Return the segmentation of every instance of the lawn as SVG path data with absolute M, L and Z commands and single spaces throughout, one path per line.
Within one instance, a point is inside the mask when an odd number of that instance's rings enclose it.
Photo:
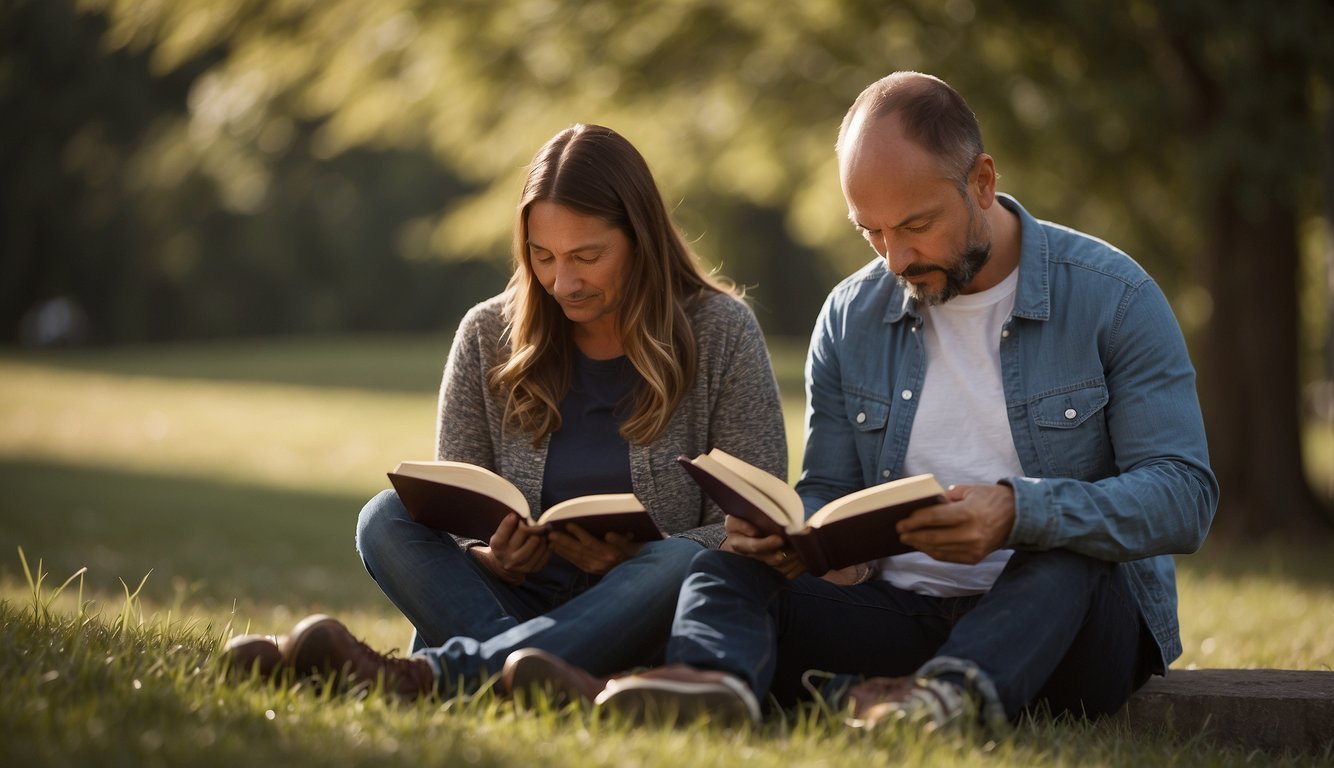
M 669 765 L 889 765 L 1086 765 L 1308 763 L 1332 756 L 1258 756 L 1214 747 L 1202 740 L 1180 743 L 1129 735 L 1114 722 L 1095 725 L 1028 721 L 1000 744 L 890 733 L 867 736 L 845 732 L 838 718 L 811 709 L 772 718 L 754 733 L 723 733 L 714 728 L 636 729 L 577 710 L 520 710 L 494 697 L 400 705 L 377 695 L 359 700 L 222 680 L 213 659 L 219 643 L 236 631 L 280 632 L 311 611 L 335 612 L 375 647 L 402 647 L 410 630 L 366 576 L 352 546 L 353 521 L 362 502 L 386 484 L 384 472 L 402 458 L 429 458 L 433 449 L 435 393 L 448 338 L 363 338 L 207 344 L 117 351 L 0 352 L 0 624 L 0 765 L 286 764 Z M 1184 654 L 1176 666 L 1329 669 L 1334 662 L 1334 576 L 1325 546 L 1228 548 L 1213 544 L 1179 561 Z M 772 351 L 786 399 L 794 458 L 801 428 L 800 344 L 775 343 Z M 1334 437 L 1316 435 L 1319 450 L 1334 456 Z

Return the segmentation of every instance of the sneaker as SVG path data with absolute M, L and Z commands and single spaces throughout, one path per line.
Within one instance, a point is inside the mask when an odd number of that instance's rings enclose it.
M 365 688 L 381 682 L 385 690 L 405 698 L 415 698 L 427 696 L 434 691 L 436 684 L 434 669 L 427 660 L 416 658 L 399 658 L 377 652 L 359 640 L 338 620 L 324 615 L 312 615 L 300 621 L 290 634 L 279 639 L 284 660 L 300 677 L 323 676 L 334 678 L 339 686 Z
M 634 722 L 687 724 L 701 718 L 724 726 L 751 725 L 759 722 L 761 715 L 757 700 L 747 685 L 738 678 L 722 672 L 695 669 L 684 665 L 672 665 L 609 680 L 594 702 L 600 709 L 616 713 Z
M 564 706 L 570 703 L 581 701 L 591 704 L 604 688 L 607 679 L 596 677 L 548 652 L 534 648 L 526 648 L 515 651 L 508 656 L 502 670 L 500 684 L 503 691 L 511 696 L 520 691 L 528 692 L 543 691 L 549 695 L 549 700 L 557 706 Z
M 920 724 L 929 731 L 961 725 L 969 709 L 970 701 L 964 690 L 958 686 L 940 679 L 907 676 L 892 678 L 871 678 L 850 688 L 846 698 L 851 704 L 851 715 L 847 721 L 850 727 L 872 730 L 884 722 L 897 721 Z
M 222 654 L 229 673 L 236 677 L 245 678 L 255 674 L 264 679 L 271 677 L 282 667 L 283 655 L 277 644 L 277 637 L 270 635 L 247 634 L 234 637 L 224 646 Z
M 841 712 L 846 706 L 850 689 L 864 679 L 859 675 L 836 673 L 813 669 L 808 669 L 801 676 L 800 681 L 810 698 L 830 712 Z

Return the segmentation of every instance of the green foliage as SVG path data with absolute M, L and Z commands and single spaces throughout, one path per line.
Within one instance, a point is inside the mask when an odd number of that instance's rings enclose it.
M 10 197 L 22 203 L 9 218 L 23 294 L 0 304 L 8 328 L 34 300 L 71 292 L 88 306 L 104 339 L 184 337 L 258 331 L 447 327 L 459 310 L 432 313 L 429 297 L 464 306 L 498 287 L 500 276 L 422 260 L 482 257 L 503 265 L 522 169 L 540 142 L 573 121 L 603 122 L 625 133 L 649 158 L 684 227 L 707 259 L 756 290 L 767 329 L 801 335 L 829 283 L 870 256 L 846 225 L 831 147 L 842 114 L 860 88 L 893 69 L 922 69 L 951 80 L 974 103 L 1008 188 L 1039 214 L 1105 236 L 1145 262 L 1173 294 L 1185 293 L 1209 215 L 1207 191 L 1244 176 L 1251 194 L 1297 196 L 1307 208 L 1323 154 L 1315 133 L 1329 86 L 1331 10 L 1317 0 L 1289 3 L 1280 15 L 1262 4 L 1137 3 L 805 2 L 678 0 L 660 3 L 528 0 L 262 2 L 81 0 L 18 1 L 5 13 L 10 36 L 0 66 L 6 112 L 26 116 L 9 127 Z M 40 267 L 38 257 L 54 253 L 63 267 Z
M 82 335 L 96 341 L 125 341 L 298 331 L 448 328 L 478 298 L 503 286 L 505 267 L 497 263 L 447 265 L 424 257 L 429 250 L 421 219 L 462 186 L 455 175 L 416 152 L 354 148 L 335 157 L 319 156 L 311 149 L 313 126 L 291 111 L 263 125 L 241 119 L 252 98 L 243 86 L 217 95 L 218 78 L 209 72 L 228 56 L 228 48 L 209 42 L 167 70 L 160 62 L 163 48 L 116 37 L 124 31 L 102 14 L 74 13 L 71 0 L 22 1 L 4 6 L 0 62 L 0 108 L 13 118 L 0 125 L 0 189 L 7 203 L 0 217 L 0 266 L 7 278 L 0 287 L 0 338 L 15 338 L 23 315 L 53 297 L 72 296 L 90 319 Z M 126 9 L 138 23 L 188 5 L 159 4 Z M 181 45 L 164 26 L 149 26 L 170 38 L 165 50 Z M 192 13 L 180 23 L 199 24 L 205 18 Z

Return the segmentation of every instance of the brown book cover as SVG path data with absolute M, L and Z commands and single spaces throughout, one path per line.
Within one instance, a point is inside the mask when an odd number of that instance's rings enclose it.
M 911 547 L 901 541 L 896 529 L 897 523 L 919 508 L 943 502 L 943 495 L 909 501 L 860 513 L 849 517 L 826 523 L 819 527 L 809 527 L 801 532 L 789 535 L 794 547 L 800 553 L 808 571 L 819 577 L 826 572 L 869 561 L 913 551 Z
M 665 537 L 634 494 L 600 494 L 578 497 L 553 505 L 534 522 L 524 495 L 509 481 L 485 468 L 454 462 L 403 462 L 387 475 L 411 517 L 419 523 L 462 537 L 488 541 L 505 516 L 512 512 L 519 515 L 524 525 L 537 530 L 563 530 L 571 524 L 577 524 L 594 537 L 601 539 L 608 533 L 619 533 L 636 541 L 653 541 Z
M 513 511 L 527 517 L 526 510 L 515 509 L 493 496 L 465 488 L 448 485 L 408 475 L 390 472 L 389 478 L 401 501 L 414 520 L 430 527 L 463 537 L 487 541 L 504 518 Z
M 819 576 L 831 570 L 911 551 L 899 538 L 896 524 L 919 508 L 944 502 L 943 489 L 932 475 L 920 475 L 868 488 L 831 501 L 803 522 L 799 517 L 802 513 L 800 498 L 785 483 L 775 487 L 769 478 L 756 476 L 754 481 L 732 470 L 741 461 L 723 453 L 723 466 L 682 456 L 677 460 L 725 513 L 747 520 L 766 534 L 778 533 L 788 540 L 811 574 Z M 766 493 L 756 483 L 761 481 L 770 487 Z M 719 452 L 715 449 L 708 454 L 716 459 Z M 776 515 L 786 515 L 787 521 L 779 520 Z
M 608 533 L 616 533 L 627 537 L 633 541 L 645 542 L 663 539 L 665 536 L 646 512 L 634 512 L 604 513 L 584 517 L 566 518 L 547 523 L 543 526 L 551 530 L 564 532 L 569 525 L 577 525 L 597 539 L 603 539 Z
M 766 534 L 779 534 L 786 537 L 787 533 L 783 524 L 771 516 L 735 488 L 692 462 L 689 457 L 682 455 L 677 460 L 701 487 L 706 495 L 715 502 L 724 513 L 746 520 Z

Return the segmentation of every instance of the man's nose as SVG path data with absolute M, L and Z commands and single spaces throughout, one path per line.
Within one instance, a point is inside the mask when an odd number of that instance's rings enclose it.
M 900 274 L 914 262 L 916 255 L 913 249 L 900 243 L 896 243 L 890 238 L 879 235 L 872 244 L 873 249 L 880 256 L 886 260 L 889 270 L 895 274 Z

